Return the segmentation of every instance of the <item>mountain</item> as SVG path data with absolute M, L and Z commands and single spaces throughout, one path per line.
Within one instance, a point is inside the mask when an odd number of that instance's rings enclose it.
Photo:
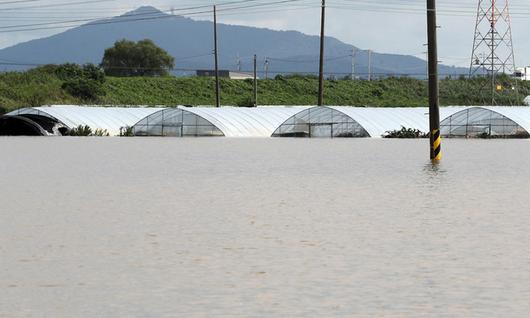
M 52 36 L 19 44 L 0 50 L 0 62 L 5 63 L 4 70 L 22 70 L 36 64 L 65 63 L 100 63 L 105 49 L 112 46 L 115 41 L 122 39 L 134 40 L 151 39 L 158 45 L 168 51 L 176 60 L 176 75 L 194 74 L 193 69 L 213 69 L 213 58 L 211 54 L 213 50 L 213 23 L 209 21 L 197 21 L 185 17 L 166 14 L 152 7 L 142 7 L 136 10 L 114 18 L 89 23 Z M 259 69 L 263 71 L 266 56 L 269 62 L 269 74 L 296 72 L 307 73 L 318 71 L 319 37 L 306 35 L 296 31 L 279 31 L 261 28 L 232 25 L 218 24 L 220 68 L 236 70 L 238 56 L 240 56 L 242 71 L 252 70 L 252 55 L 258 54 Z M 364 74 L 368 72 L 368 53 L 331 37 L 326 37 L 326 72 L 342 76 L 351 73 L 351 51 L 356 48 L 356 74 Z M 372 72 L 384 74 L 425 74 L 427 62 L 412 56 L 372 53 Z M 466 73 L 464 69 L 440 65 L 441 74 L 457 74 Z

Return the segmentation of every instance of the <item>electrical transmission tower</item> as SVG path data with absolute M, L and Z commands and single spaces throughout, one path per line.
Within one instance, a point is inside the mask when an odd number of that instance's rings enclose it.
M 503 85 L 497 81 L 498 75 L 503 74 L 512 75 L 515 71 L 515 61 L 512 37 L 511 20 L 509 8 L 509 0 L 479 0 L 478 6 L 473 49 L 470 69 L 469 73 L 470 77 L 479 76 L 487 76 L 491 78 L 491 94 L 492 104 L 495 104 L 495 96 L 504 90 Z

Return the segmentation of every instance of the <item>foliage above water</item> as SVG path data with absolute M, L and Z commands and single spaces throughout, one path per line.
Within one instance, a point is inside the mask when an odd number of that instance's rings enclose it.
M 132 127 L 127 126 L 120 129 L 120 137 L 134 137 L 134 128 Z
M 402 127 L 402 129 L 400 130 L 389 131 L 385 133 L 384 138 L 409 139 L 428 138 L 429 135 L 419 130 L 415 129 L 408 128 Z
M 76 128 L 74 128 L 69 131 L 67 135 L 69 136 L 82 137 L 88 137 L 92 136 L 99 137 L 106 137 L 110 136 L 110 135 L 106 129 L 100 129 L 92 130 L 92 128 L 86 125 L 85 126 L 81 125 Z

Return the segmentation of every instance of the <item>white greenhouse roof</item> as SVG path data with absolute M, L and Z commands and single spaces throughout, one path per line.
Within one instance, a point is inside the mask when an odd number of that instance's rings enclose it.
M 315 106 L 266 106 L 254 108 L 230 107 L 213 108 L 209 107 L 187 107 L 179 106 L 178 109 L 200 116 L 218 128 L 227 137 L 271 137 L 277 129 L 292 117 Z M 118 135 L 122 127 L 132 127 L 145 118 L 169 108 L 131 107 L 100 107 L 78 106 L 68 105 L 70 106 L 48 106 L 20 109 L 7 115 L 36 114 L 53 118 L 70 128 L 87 125 L 93 129 L 105 129 L 112 135 Z M 427 133 L 429 129 L 429 111 L 427 107 L 417 108 L 401 108 L 326 106 L 350 117 L 363 127 L 371 137 L 379 138 L 388 131 L 398 130 L 403 127 L 417 129 L 423 132 Z M 440 112 L 440 120 L 442 121 L 461 111 L 472 108 L 480 108 L 496 112 L 514 121 L 530 133 L 530 107 L 474 106 L 466 107 L 441 107 Z
M 330 106 L 329 107 L 345 114 L 357 122 L 374 138 L 379 138 L 389 131 L 400 130 L 402 127 L 416 129 L 425 133 L 429 133 L 429 109 L 424 107 L 416 108 L 365 107 Z M 460 111 L 466 109 L 466 107 L 442 107 L 440 110 L 440 118 L 442 120 Z
M 274 132 L 286 121 L 291 117 L 304 110 L 311 107 L 305 106 L 294 106 L 290 107 L 284 106 L 268 106 L 264 107 L 251 108 L 235 107 L 223 107 L 219 108 L 203 107 L 180 107 L 178 108 L 199 116 L 205 119 L 222 131 L 226 137 L 271 137 Z
M 8 114 L 9 115 L 35 114 L 53 118 L 59 121 L 71 129 L 81 126 L 88 126 L 94 129 L 103 129 L 108 131 L 111 136 L 115 136 L 120 134 L 120 129 L 124 127 L 131 127 L 142 119 L 152 114 L 161 110 L 163 108 L 137 107 L 95 107 L 85 106 L 63 105 L 49 106 L 26 108 L 15 111 Z
M 530 107 L 525 106 L 521 107 L 521 106 L 517 107 L 513 106 L 478 106 L 473 108 L 484 109 L 495 112 L 501 115 L 510 119 L 516 123 L 528 132 L 530 133 Z

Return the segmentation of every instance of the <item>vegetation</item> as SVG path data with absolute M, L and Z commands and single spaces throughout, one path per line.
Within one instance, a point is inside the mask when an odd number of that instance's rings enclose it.
M 97 128 L 91 136 L 100 137 L 109 137 L 110 135 L 110 133 L 105 129 L 101 129 Z
M 420 130 L 402 127 L 402 129 L 400 130 L 391 131 L 387 132 L 386 133 L 383 137 L 386 138 L 405 139 L 409 139 L 428 138 L 429 134 L 424 133 Z
M 82 137 L 87 137 L 91 136 L 100 137 L 106 137 L 110 136 L 110 135 L 107 130 L 101 129 L 97 129 L 93 132 L 92 128 L 86 125 L 84 126 L 80 125 L 82 126 L 80 126 L 69 131 L 67 135 L 69 136 Z
M 102 69 L 92 64 L 87 64 L 81 67 L 75 64 L 66 64 L 57 67 L 54 71 L 57 76 L 64 81 L 61 87 L 63 89 L 72 96 L 88 101 L 96 101 L 106 94 L 103 87 L 106 78 Z
M 103 60 L 101 65 L 107 75 L 121 77 L 148 76 L 167 76 L 170 70 L 174 68 L 175 62 L 174 58 L 161 48 L 155 45 L 152 40 L 147 39 L 137 42 L 129 41 L 124 39 L 115 43 L 113 47 L 106 50 L 104 54 Z
M 80 125 L 79 127 L 71 129 L 68 133 L 68 136 L 73 136 L 84 137 L 91 136 L 92 134 L 92 129 L 88 126 L 84 126 Z
M 42 67 L 25 72 L 12 72 L 0 74 L 0 107 L 8 111 L 23 107 L 39 106 L 49 104 L 68 104 L 173 106 L 178 105 L 211 105 L 215 102 L 214 78 L 196 77 L 105 77 L 98 67 L 91 65 L 82 66 L 62 65 Z M 428 90 L 426 81 L 409 78 L 388 78 L 374 81 L 348 80 L 327 80 L 325 87 L 325 102 L 329 105 L 340 105 L 386 107 L 424 107 L 428 105 Z M 315 105 L 317 100 L 318 79 L 310 76 L 278 76 L 274 79 L 258 80 L 258 100 L 261 105 Z M 470 79 L 459 78 L 441 80 L 441 105 L 488 105 L 490 98 L 488 80 L 483 78 Z M 224 77 L 221 81 L 221 101 L 223 105 L 247 106 L 252 104 L 252 81 L 231 80 Z M 496 97 L 498 104 L 511 105 L 522 105 L 524 97 L 530 95 L 530 83 L 517 81 L 506 77 L 502 79 L 504 89 Z M 510 88 L 517 85 L 518 93 Z
M 133 127 L 132 127 L 127 126 L 120 129 L 120 137 L 133 137 L 134 135 L 134 131 Z

